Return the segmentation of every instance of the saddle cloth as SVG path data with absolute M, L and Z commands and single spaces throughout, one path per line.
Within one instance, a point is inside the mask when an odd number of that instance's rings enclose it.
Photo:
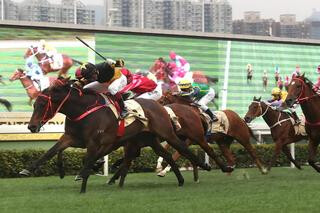
M 148 120 L 145 116 L 145 114 L 140 104 L 134 100 L 126 100 L 125 103 L 126 108 L 127 106 L 128 112 L 128 116 L 126 116 L 125 121 L 125 127 L 130 125 L 131 124 L 136 120 L 138 120 L 144 124 L 145 128 L 149 127 L 148 126 Z M 105 94 L 99 94 L 104 98 L 106 105 L 108 105 L 114 114 L 117 119 L 119 118 L 119 113 L 114 105 Z
M 55 54 L 52 59 L 53 61 L 54 62 L 50 63 L 51 68 L 54 70 L 61 69 L 63 66 L 63 59 L 62 54 Z
M 172 109 L 169 107 L 164 106 L 164 107 L 169 115 L 171 120 L 175 126 L 175 127 L 177 131 L 182 128 L 181 127 L 181 126 L 178 120 L 178 118 Z
M 292 125 L 294 126 L 295 134 L 298 135 L 307 136 L 307 134 L 305 128 L 305 117 L 302 115 L 299 117 L 301 122 L 297 125 L 292 117 L 290 117 L 291 119 Z
M 205 113 L 206 112 L 201 112 L 204 116 L 206 119 L 208 125 L 210 129 L 211 133 L 216 133 L 218 132 L 226 134 L 228 133 L 229 126 L 229 122 L 227 117 L 225 113 L 222 111 L 215 111 L 214 113 L 216 116 L 218 120 L 219 121 L 214 122 L 211 122 L 210 116 Z

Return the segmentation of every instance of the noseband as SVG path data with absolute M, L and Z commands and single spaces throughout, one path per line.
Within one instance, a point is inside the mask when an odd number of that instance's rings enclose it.
M 260 116 L 259 114 L 258 117 L 261 116 L 263 117 L 267 112 L 270 107 L 270 105 L 267 105 L 267 107 L 265 111 L 263 112 L 262 106 L 261 105 L 261 101 L 252 101 L 252 103 L 257 103 L 259 106 L 259 108 L 261 112 Z

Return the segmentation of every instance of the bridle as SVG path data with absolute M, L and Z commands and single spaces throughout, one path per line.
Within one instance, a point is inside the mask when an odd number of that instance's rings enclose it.
M 282 126 L 281 125 L 282 123 L 287 121 L 291 121 L 291 118 L 290 117 L 282 120 L 280 120 L 281 114 L 281 112 L 279 112 L 278 119 L 278 121 L 272 125 L 268 127 L 271 129 L 277 126 L 278 125 Z M 259 106 L 261 113 L 262 114 L 258 115 L 258 117 L 261 116 L 263 117 L 271 107 L 268 103 L 267 105 L 266 103 L 267 107 L 263 113 L 263 110 L 261 105 L 261 101 L 252 101 L 252 103 L 257 103 Z
M 306 81 L 301 80 L 303 79 L 297 78 L 293 78 L 292 81 L 295 80 L 296 80 L 302 83 L 302 88 L 299 95 L 297 96 L 299 97 L 297 97 L 295 102 L 299 104 L 300 104 L 313 98 L 317 96 L 319 95 L 313 94 L 315 95 L 309 96 L 307 97 L 305 94 L 306 89 L 305 89 L 307 86 L 305 82 Z M 292 82 L 291 83 L 292 85 Z
M 67 100 L 70 97 L 72 88 L 70 88 L 69 92 L 67 94 L 59 105 L 55 111 L 53 108 L 52 99 L 51 95 L 47 95 L 40 93 L 38 97 L 44 98 L 47 101 L 46 108 L 41 120 L 40 121 L 41 125 L 45 124 L 46 122 L 55 116 Z
M 252 101 L 252 103 L 257 103 L 261 112 L 261 114 L 256 117 L 262 116 L 263 117 L 267 112 L 270 107 L 271 106 L 267 104 L 267 107 L 265 111 L 263 112 L 262 106 L 261 105 L 261 101 Z

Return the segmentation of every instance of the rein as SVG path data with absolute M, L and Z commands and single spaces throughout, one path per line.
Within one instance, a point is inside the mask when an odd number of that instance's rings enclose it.
M 305 82 L 299 78 L 296 78 L 296 77 L 291 80 L 297 80 L 301 82 L 303 86 L 302 85 L 302 89 L 299 95 L 296 99 L 296 101 L 299 105 L 300 104 L 313 98 L 318 96 L 319 95 L 315 94 L 311 96 L 307 97 L 306 95 L 305 97 L 305 89 L 307 86 Z
M 301 82 L 302 84 L 302 89 L 299 95 L 296 99 L 296 101 L 299 105 L 300 104 L 309 100 L 315 97 L 318 97 L 318 95 L 316 94 L 313 95 L 308 97 L 303 97 L 301 96 L 305 96 L 305 88 L 307 87 L 306 82 L 299 78 L 294 77 L 296 78 L 291 79 L 294 80 L 296 80 Z M 320 121 L 316 122 L 317 123 L 312 123 L 307 120 L 307 118 L 305 118 L 305 123 L 311 126 L 320 126 Z
M 291 118 L 290 117 L 285 119 L 280 120 L 281 114 L 281 112 L 279 112 L 278 121 L 272 125 L 268 127 L 271 129 L 277 126 L 277 125 L 281 126 L 281 124 L 285 122 L 290 120 L 291 122 Z M 267 106 L 266 110 L 265 111 L 264 113 L 261 105 L 261 102 L 259 101 L 252 101 L 252 103 L 257 103 L 259 106 L 261 113 L 262 114 L 258 115 L 263 117 L 267 112 L 270 107 L 271 109 L 270 105 L 266 104 Z

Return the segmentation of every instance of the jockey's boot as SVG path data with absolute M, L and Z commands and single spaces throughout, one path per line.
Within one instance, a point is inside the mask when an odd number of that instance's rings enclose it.
M 218 120 L 218 119 L 212 112 L 209 108 L 204 112 L 207 113 L 210 117 L 213 122 L 219 121 Z
M 293 118 L 295 122 L 295 124 L 299 124 L 301 121 L 297 115 L 295 111 L 294 111 L 291 113 Z
M 120 109 L 120 115 L 119 119 L 123 119 L 128 115 L 128 111 L 126 107 L 125 106 L 124 101 L 122 97 L 121 96 L 118 100 L 119 105 Z

